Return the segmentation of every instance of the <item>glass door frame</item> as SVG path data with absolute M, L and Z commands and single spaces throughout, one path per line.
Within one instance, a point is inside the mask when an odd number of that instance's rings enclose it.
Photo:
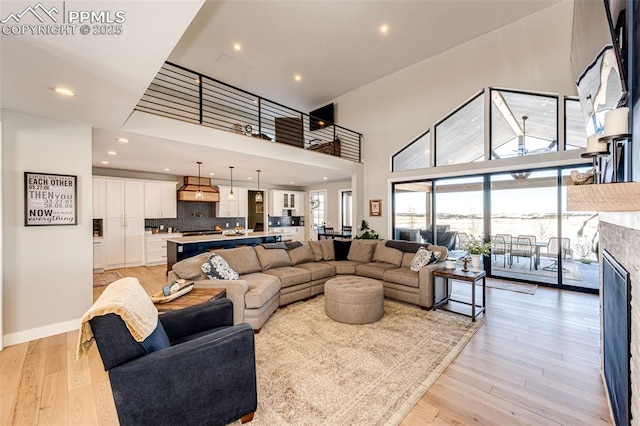
M 491 176 L 498 174 L 509 173 L 509 171 L 501 171 L 490 173 L 480 173 L 465 175 L 418 179 L 413 179 L 391 182 L 391 235 L 395 235 L 396 225 L 396 209 L 395 190 L 397 185 L 420 182 L 431 186 L 431 213 L 430 211 L 431 223 L 435 230 L 437 218 L 436 192 L 436 182 L 459 177 L 483 177 L 483 199 L 484 203 L 483 212 L 483 221 L 484 235 L 492 235 L 491 230 L 492 213 L 491 198 Z M 562 173 L 565 169 L 584 167 L 584 164 L 568 165 L 548 167 L 530 168 L 525 171 L 534 171 L 556 170 L 556 200 L 557 204 L 556 213 L 556 223 L 557 235 L 560 240 L 563 236 L 562 221 L 564 212 L 562 201 L 563 192 L 562 185 Z M 512 278 L 508 279 L 512 281 L 530 283 L 566 290 L 570 290 L 588 293 L 598 294 L 599 290 L 597 289 L 564 284 L 562 281 L 562 274 L 557 274 L 557 284 L 547 284 L 531 280 Z M 491 266 L 491 262 L 489 258 L 484 258 L 484 266 L 488 277 L 501 278 L 496 276 L 492 273 Z M 563 263 L 563 256 L 559 256 L 558 261 L 558 268 L 562 271 Z

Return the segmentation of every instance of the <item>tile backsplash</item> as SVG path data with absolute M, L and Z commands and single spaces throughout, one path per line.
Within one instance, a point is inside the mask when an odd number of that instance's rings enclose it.
M 210 230 L 219 225 L 222 229 L 233 228 L 238 225 L 245 227 L 245 217 L 231 218 L 215 218 L 215 204 L 206 202 L 192 202 L 178 201 L 177 206 L 177 218 L 173 219 L 145 219 L 145 228 L 159 228 L 162 224 L 165 228 L 172 227 L 174 232 L 178 232 L 196 230 Z

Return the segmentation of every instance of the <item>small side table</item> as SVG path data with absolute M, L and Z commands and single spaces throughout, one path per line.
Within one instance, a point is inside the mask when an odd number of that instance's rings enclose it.
M 459 269 L 440 269 L 433 271 L 434 297 L 434 309 L 450 302 L 455 302 L 471 306 L 471 318 L 474 323 L 477 317 L 486 310 L 486 272 L 482 271 L 474 272 L 470 270 L 466 272 Z M 451 288 L 451 280 L 463 281 L 471 283 L 471 303 L 452 299 L 446 298 L 437 304 L 435 302 L 435 277 L 444 278 L 446 286 L 446 294 L 449 295 Z M 482 305 L 476 304 L 476 284 L 481 280 L 482 282 Z M 467 313 L 451 309 L 447 309 L 464 315 L 468 315 Z
M 190 292 L 171 301 L 166 303 L 156 303 L 155 305 L 160 313 L 181 309 L 192 306 L 212 300 L 226 297 L 226 288 L 193 288 Z

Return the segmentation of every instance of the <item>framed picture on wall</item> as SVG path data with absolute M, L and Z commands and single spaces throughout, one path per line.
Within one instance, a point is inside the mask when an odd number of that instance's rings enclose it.
M 77 225 L 77 176 L 42 173 L 25 172 L 24 190 L 25 200 L 25 226 L 72 225 Z
M 264 212 L 263 208 L 264 209 L 263 205 L 265 205 L 262 203 L 256 203 L 256 213 L 263 214 L 261 213 L 265 213 Z
M 378 199 L 374 200 L 370 200 L 370 216 L 381 216 L 381 210 L 382 212 L 381 206 L 382 200 Z

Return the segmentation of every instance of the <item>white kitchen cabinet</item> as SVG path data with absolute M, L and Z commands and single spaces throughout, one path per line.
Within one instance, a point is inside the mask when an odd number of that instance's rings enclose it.
M 106 253 L 106 269 L 118 268 L 132 266 L 139 266 L 144 264 L 144 183 L 140 180 L 128 179 L 106 178 L 106 198 L 107 202 L 106 209 L 107 217 L 105 231 Z
M 218 186 L 220 201 L 216 205 L 216 217 L 220 218 L 229 217 L 247 217 L 248 211 L 248 192 L 247 188 L 237 188 L 236 186 L 233 190 L 236 199 L 230 202 L 228 198 L 231 190 L 231 188 L 227 186 Z
M 97 272 L 103 271 L 105 267 L 105 258 L 104 243 L 104 239 L 100 237 L 94 237 L 93 242 L 93 270 Z
M 283 236 L 282 239 L 284 241 L 305 241 L 305 226 L 296 226 L 294 227 L 273 227 L 269 228 L 269 234 L 288 234 L 287 236 Z
M 178 238 L 183 235 L 180 233 L 170 233 L 165 234 L 147 234 L 145 237 L 145 264 L 146 266 L 167 264 L 167 239 L 172 238 Z
M 274 216 L 283 216 L 283 210 L 291 210 L 292 216 L 303 216 L 305 211 L 304 205 L 305 201 L 305 192 L 282 190 L 269 190 L 269 215 Z
M 144 181 L 144 218 L 177 218 L 177 201 L 176 182 L 150 181 Z
M 104 219 L 106 216 L 106 179 L 102 177 L 93 177 L 92 181 L 93 191 L 92 199 L 93 205 L 93 219 Z

